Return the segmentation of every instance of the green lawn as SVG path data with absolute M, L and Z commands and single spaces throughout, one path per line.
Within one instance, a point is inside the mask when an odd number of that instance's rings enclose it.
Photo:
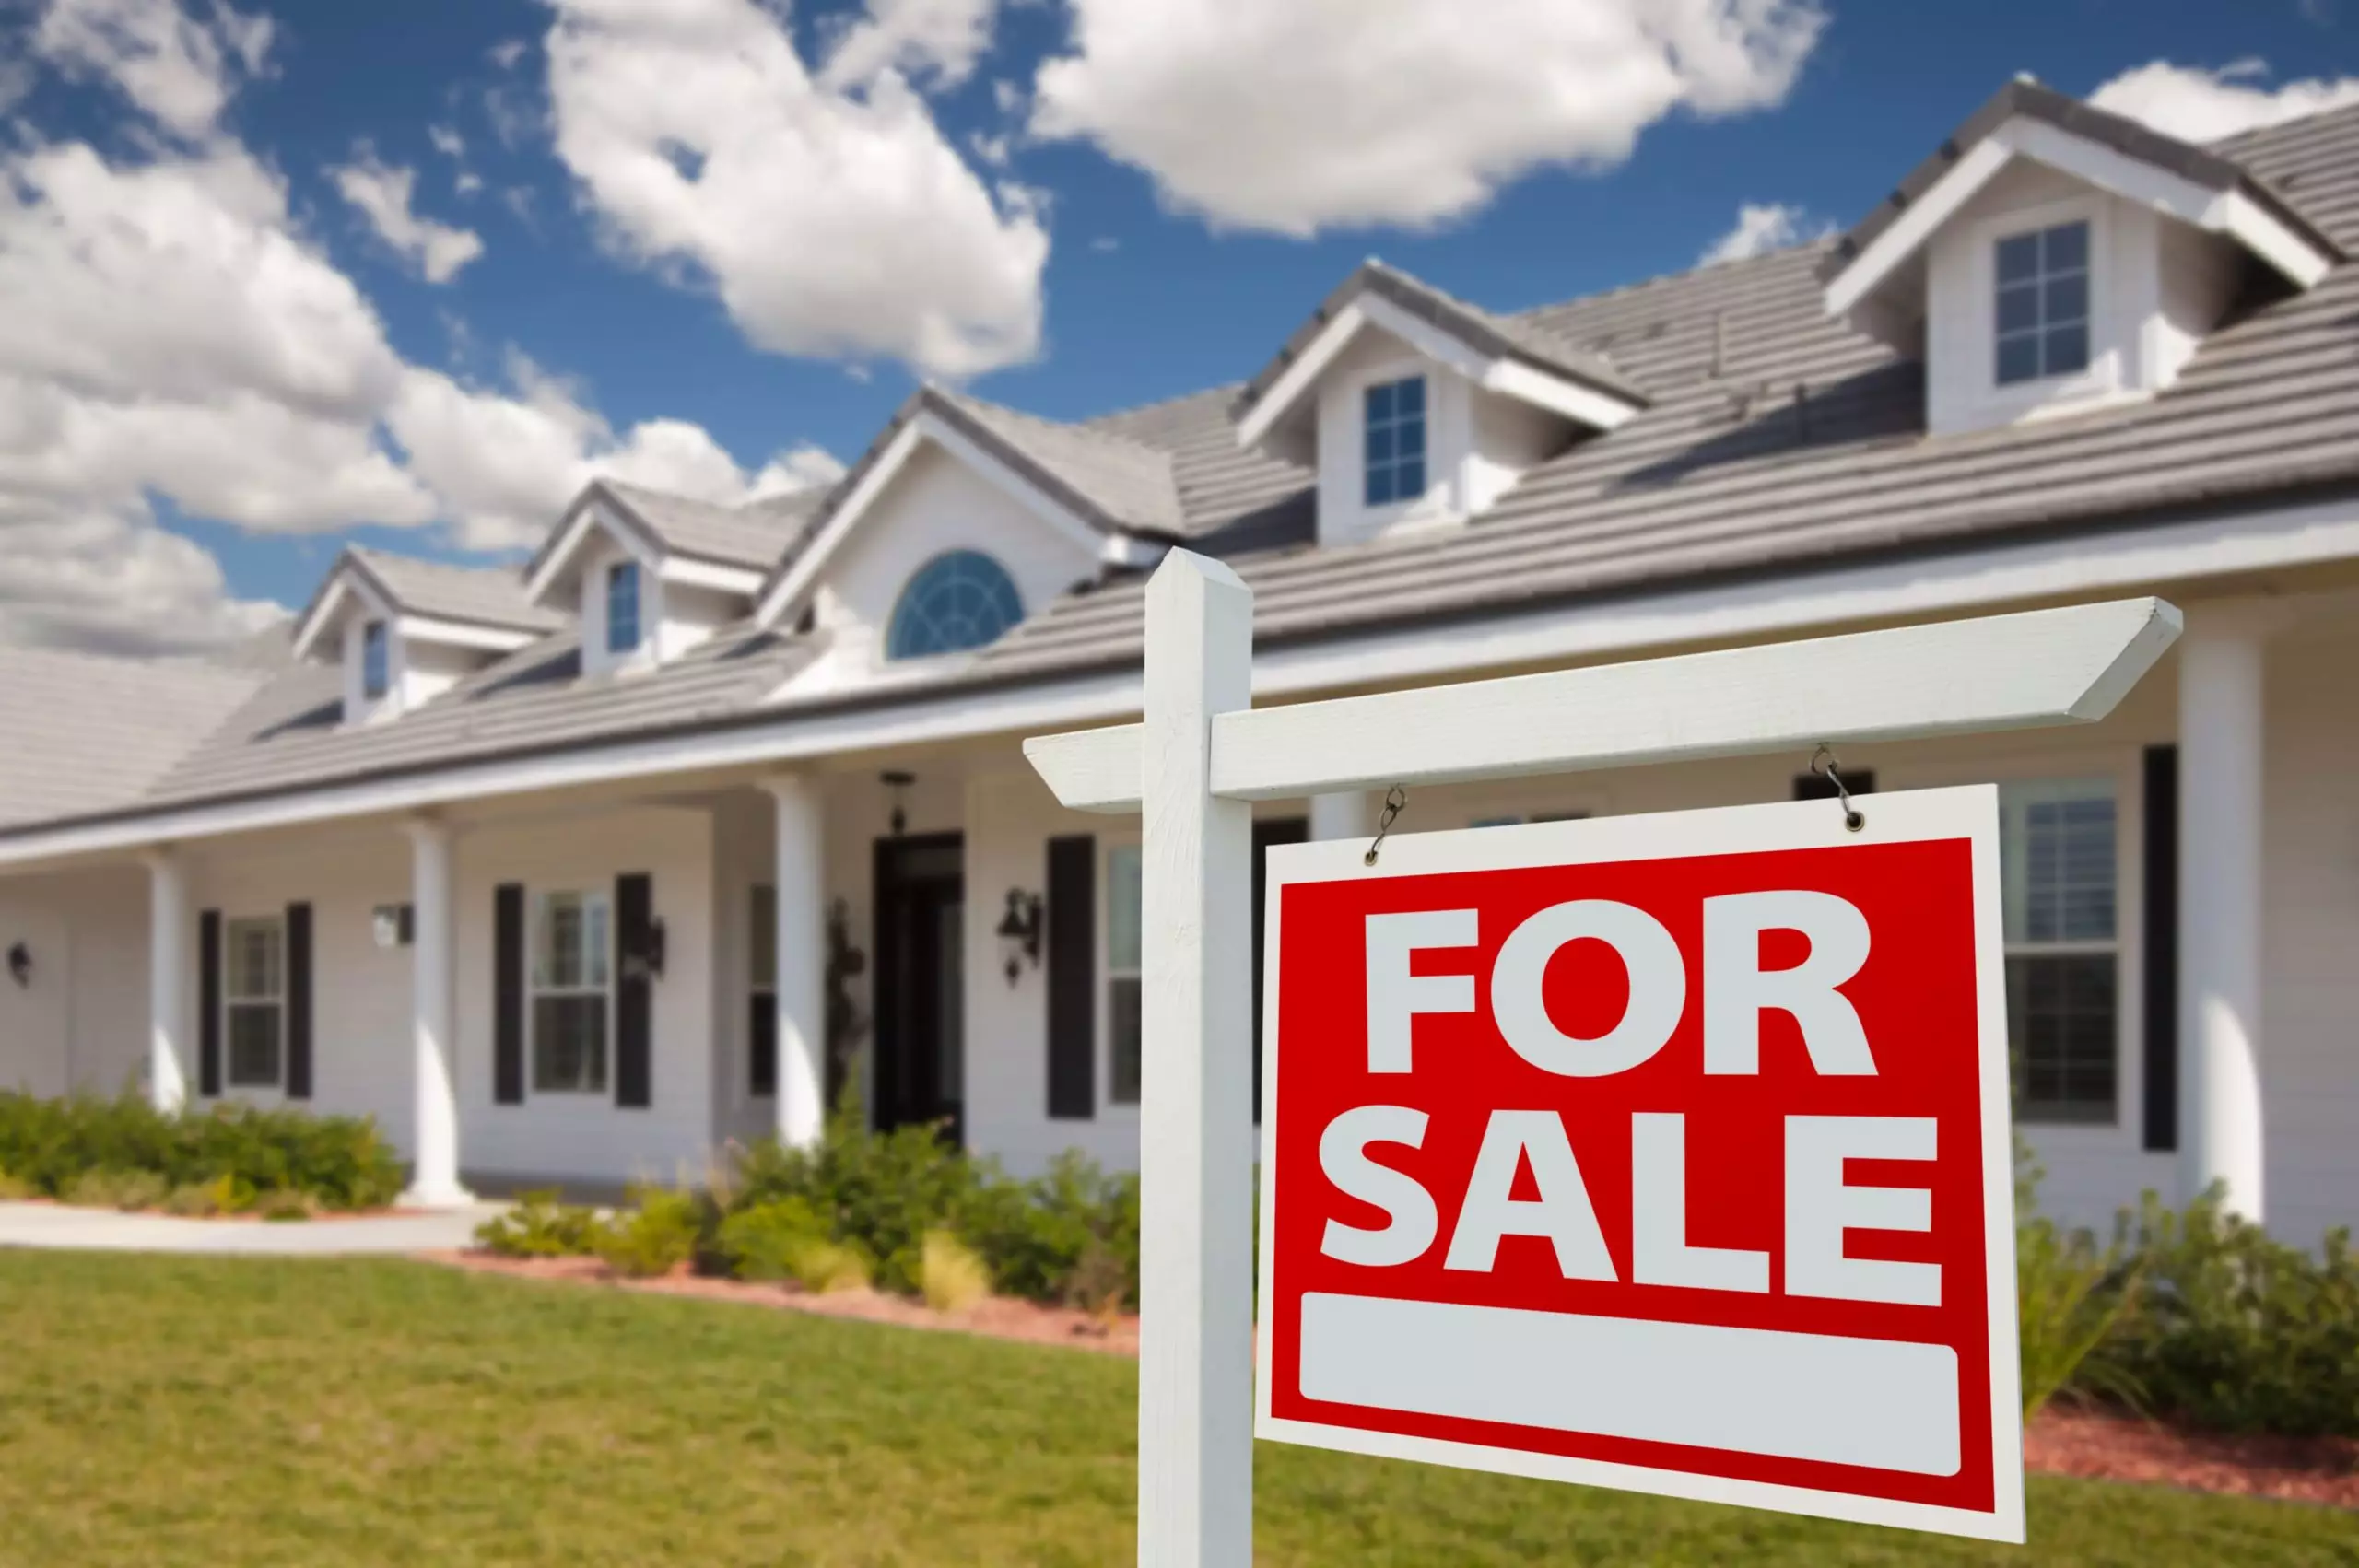
M 433 1563 L 1114 1564 L 1130 1560 L 1134 1366 L 1115 1358 L 682 1300 L 479 1277 L 412 1263 L 154 1258 L 0 1253 L 0 1563 L 76 1565 Z M 2029 1553 L 1267 1445 L 1258 1455 L 1259 1562 L 1293 1565 L 2060 1563 L 2088 1564 L 2359 1564 L 2359 1520 L 2345 1513 L 2079 1482 L 2035 1480 Z

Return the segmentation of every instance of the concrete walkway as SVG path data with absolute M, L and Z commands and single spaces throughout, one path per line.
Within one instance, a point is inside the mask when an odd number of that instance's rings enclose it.
M 459 1211 L 356 1218 L 326 1218 L 298 1222 L 211 1221 L 37 1203 L 0 1202 L 0 1246 L 252 1256 L 320 1256 L 405 1253 L 466 1246 L 477 1225 L 507 1206 L 483 1202 Z

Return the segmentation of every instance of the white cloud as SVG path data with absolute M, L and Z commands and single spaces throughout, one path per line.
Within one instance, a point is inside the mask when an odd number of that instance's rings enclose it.
M 383 165 L 365 147 L 352 163 L 329 171 L 341 195 L 367 219 L 379 237 L 432 284 L 444 284 L 484 252 L 479 235 L 412 212 L 417 170 L 409 167 Z
M 256 532 L 323 532 L 358 523 L 447 527 L 453 538 L 476 545 L 529 543 L 590 474 L 608 469 L 725 501 L 742 499 L 827 460 L 786 452 L 750 476 L 703 429 L 681 420 L 651 419 L 617 434 L 582 394 L 517 358 L 499 387 L 464 387 L 396 354 L 372 305 L 296 222 L 285 181 L 218 124 L 228 90 L 264 58 L 267 27 L 217 11 L 213 21 L 159 26 L 155 9 L 114 1 L 73 6 L 77 26 L 40 58 L 53 68 L 106 74 L 155 118 L 132 124 L 134 154 L 111 161 L 81 141 L 45 141 L 30 127 L 0 149 L 0 299 L 39 300 L 41 310 L 0 310 L 0 638 L 128 649 L 189 649 L 241 638 L 283 611 L 231 594 L 212 555 L 157 523 L 158 504 Z M 408 170 L 394 173 L 392 210 L 407 213 Z
M 746 0 L 550 0 L 558 15 L 546 41 L 557 153 L 616 248 L 629 257 L 709 283 L 744 334 L 759 348 L 796 355 L 898 357 L 925 373 L 961 377 L 1027 359 L 1038 350 L 1048 237 L 1030 201 L 1006 186 L 988 187 L 945 139 L 917 92 L 893 69 L 881 67 L 854 91 L 815 83 L 777 16 Z
M 201 19 L 182 11 L 175 0 L 53 0 L 33 35 L 34 53 L 71 76 L 103 76 L 156 122 L 189 141 L 210 135 L 239 80 L 262 71 L 274 31 L 268 17 L 244 15 L 217 0 L 209 18 Z
M 2181 66 L 2159 59 L 2124 72 L 2100 86 L 2090 97 L 2091 104 L 2140 121 L 2155 129 L 2189 141 L 2206 142 L 2359 101 L 2359 77 L 2306 78 L 2267 88 L 2268 66 L 2259 59 L 2246 58 L 2215 69 Z
M 454 518 L 456 536 L 469 548 L 489 550 L 530 544 L 545 533 L 564 504 L 592 478 L 604 475 L 723 505 L 828 481 L 841 473 L 840 463 L 818 448 L 806 446 L 780 454 L 750 477 L 704 428 L 668 417 L 647 420 L 618 435 L 585 402 L 580 389 L 547 374 L 521 356 L 511 356 L 508 390 L 467 386 L 436 370 L 412 369 L 387 415 L 388 427 L 407 455 L 409 470 L 435 490 Z
M 821 75 L 822 84 L 834 89 L 864 83 L 887 68 L 927 78 L 945 88 L 957 86 L 970 75 L 977 58 L 989 47 L 995 0 L 867 0 L 866 15 L 845 29 L 826 60 Z
M 1829 231 L 1829 225 L 1811 222 L 1804 209 L 1793 204 L 1741 204 L 1735 225 L 1704 250 L 1698 263 L 1704 265 L 1753 257 L 1823 236 Z
M 1043 63 L 1034 84 L 1033 130 L 1043 136 L 1086 138 L 1151 175 L 1167 203 L 1220 225 L 1306 236 L 1332 226 L 1438 223 L 1478 209 L 1503 185 L 1541 166 L 1612 167 L 1628 157 L 1641 130 L 1679 109 L 1715 117 L 1781 102 L 1825 21 L 1814 0 L 1488 0 L 1477 20 L 1456 0 L 1076 0 L 1074 51 Z
M 429 142 L 437 151 L 455 161 L 464 160 L 466 149 L 463 135 L 453 126 L 437 123 L 428 125 L 428 132 Z

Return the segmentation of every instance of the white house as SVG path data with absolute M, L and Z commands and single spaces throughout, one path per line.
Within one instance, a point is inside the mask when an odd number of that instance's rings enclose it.
M 1841 760 L 1877 789 L 1997 779 L 2006 808 L 2008 942 L 2022 1115 L 2048 1166 L 2049 1208 L 2098 1220 L 2147 1187 L 2181 1194 L 2224 1178 L 2236 1202 L 2295 1239 L 2359 1214 L 2359 110 L 2323 114 L 2198 148 L 2024 82 L 2009 85 L 1844 238 L 1509 314 L 1475 308 L 1372 261 L 1344 282 L 1250 380 L 1156 405 L 1059 425 L 936 388 L 918 392 L 831 490 L 734 509 L 593 484 L 522 570 L 469 570 L 348 551 L 273 661 L 144 663 L 24 650 L 0 656 L 0 1080 L 372 1113 L 413 1162 L 422 1200 L 452 1200 L 465 1185 L 659 1176 L 769 1129 L 807 1136 L 820 1095 L 856 1081 L 879 1124 L 937 1119 L 1021 1171 L 1074 1146 L 1114 1164 L 1136 1156 L 1140 937 L 1134 829 L 1061 810 L 1020 757 L 1023 736 L 1136 716 L 1144 571 L 1175 542 L 1227 558 L 1257 591 L 1260 701 L 2147 592 L 2187 613 L 2180 649 L 2109 719 L 2091 728 L 1895 746 Z M 1802 755 L 1414 792 L 1398 830 L 1782 798 L 1813 784 Z M 1260 807 L 1264 840 L 1368 833 L 1373 802 L 1352 795 Z

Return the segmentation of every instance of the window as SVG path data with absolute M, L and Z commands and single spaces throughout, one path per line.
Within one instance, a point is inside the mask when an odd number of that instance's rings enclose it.
M 549 892 L 539 895 L 534 910 L 532 976 L 533 994 L 532 1082 L 534 1092 L 603 1093 L 607 1088 L 608 989 L 611 960 L 610 900 L 604 893 Z
M 2077 373 L 2088 368 L 2090 354 L 2090 225 L 2077 221 L 2000 240 L 1996 246 L 1996 380 L 2002 387 Z
M 748 1094 L 757 1096 L 775 1095 L 777 1083 L 776 974 L 777 901 L 775 886 L 757 883 L 750 888 L 748 970 L 750 1000 L 750 1023 L 748 1039 Z
M 2001 858 L 2008 1000 L 2018 1115 L 2025 1121 L 2108 1123 L 2116 1118 L 2118 974 L 2116 802 L 2111 780 L 2086 779 L 2010 784 L 2001 790 Z
M 640 573 L 636 563 L 623 562 L 611 565 L 607 570 L 605 594 L 606 649 L 612 653 L 628 653 L 636 650 L 640 644 Z
M 893 612 L 887 637 L 887 658 L 896 660 L 942 654 L 983 647 L 995 640 L 1023 617 L 1018 591 L 1006 571 L 989 556 L 972 550 L 955 550 L 933 557 L 911 577 Z
M 1367 388 L 1364 394 L 1364 464 L 1366 505 L 1373 507 L 1416 499 L 1426 488 L 1426 384 L 1424 377 L 1413 377 Z
M 1109 848 L 1107 864 L 1107 1011 L 1109 1046 L 1109 1100 L 1112 1104 L 1135 1105 L 1140 1100 L 1142 1066 L 1141 1038 L 1142 1022 L 1141 933 L 1143 921 L 1140 845 L 1131 844 Z
M 365 625 L 362 634 L 362 685 L 364 697 L 370 701 L 381 699 L 390 688 L 390 658 L 388 626 L 383 620 L 371 620 Z
M 225 926 L 223 989 L 228 1051 L 226 1081 L 230 1088 L 276 1088 L 282 1081 L 284 1008 L 284 927 L 279 917 L 229 919 Z

